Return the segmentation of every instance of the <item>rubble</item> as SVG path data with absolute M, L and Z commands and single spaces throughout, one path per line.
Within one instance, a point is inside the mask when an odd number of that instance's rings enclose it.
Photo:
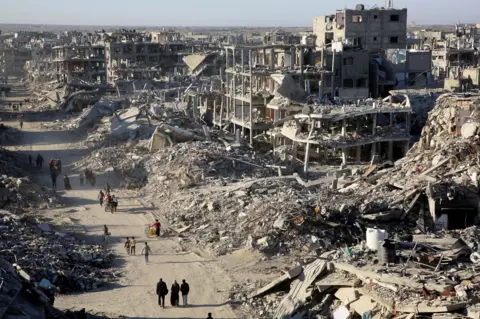
M 113 253 L 97 245 L 89 245 L 78 243 L 74 238 L 59 232 L 54 231 L 44 225 L 36 225 L 23 218 L 5 211 L 0 211 L 0 227 L 2 231 L 0 249 L 0 257 L 14 264 L 28 274 L 31 279 L 38 282 L 45 278 L 58 287 L 59 293 L 67 293 L 75 291 L 85 291 L 95 289 L 110 281 L 114 281 L 117 277 L 114 270 L 107 269 L 114 257 Z
M 2 289 L 0 293 L 0 298 L 2 301 L 0 308 L 0 317 L 5 318 L 17 319 L 24 318 L 39 319 L 43 318 L 56 319 L 84 319 L 88 318 L 95 319 L 108 319 L 113 317 L 104 315 L 87 313 L 84 309 L 76 311 L 67 310 L 63 311 L 54 308 L 55 292 L 55 287 L 50 284 L 44 285 L 45 279 L 40 283 L 26 278 L 25 272 L 14 265 L 13 266 L 5 260 L 0 257 L 0 264 L 2 271 Z
M 13 153 L 0 147 L 0 209 L 4 209 L 7 207 L 12 207 L 15 209 L 21 209 L 31 207 L 36 207 L 43 206 L 43 203 L 50 202 L 49 204 L 54 204 L 54 196 L 50 196 L 45 188 L 38 186 L 30 180 L 28 173 L 18 166 L 19 157 Z

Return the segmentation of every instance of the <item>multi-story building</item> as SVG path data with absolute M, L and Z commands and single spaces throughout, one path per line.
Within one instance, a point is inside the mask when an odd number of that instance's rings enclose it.
M 387 9 L 379 8 L 367 9 L 362 5 L 357 5 L 355 9 L 349 9 L 337 10 L 335 14 L 323 16 L 314 17 L 314 23 L 313 28 L 314 32 L 317 37 L 317 47 L 321 48 L 328 47 L 334 42 L 341 42 L 361 47 L 371 52 L 377 52 L 388 49 L 399 49 L 406 48 L 407 42 L 406 36 L 407 32 L 407 9 L 395 9 L 391 8 Z
M 177 67 L 182 69 L 186 66 L 181 58 L 189 53 L 185 51 L 185 43 L 176 41 L 165 43 L 158 42 L 158 36 L 153 35 L 152 38 L 157 38 L 157 42 L 147 41 L 148 40 L 143 34 L 134 32 L 119 32 L 111 35 L 109 40 L 105 42 L 108 80 L 112 84 L 119 80 L 147 80 L 158 79 L 162 76 L 170 76 L 176 73 Z
M 75 79 L 81 79 L 90 82 L 103 83 L 107 83 L 105 48 L 100 45 L 66 45 L 62 46 L 53 47 L 53 55 L 54 69 L 56 73 L 56 77 L 57 81 L 67 83 Z

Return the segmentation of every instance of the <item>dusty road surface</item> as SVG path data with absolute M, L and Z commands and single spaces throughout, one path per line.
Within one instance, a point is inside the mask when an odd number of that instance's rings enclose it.
M 217 260 L 202 258 L 191 252 L 181 252 L 177 237 L 164 237 L 159 240 L 147 238 L 144 232 L 145 224 L 153 223 L 153 212 L 145 210 L 136 194 L 114 189 L 118 181 L 114 176 L 98 176 L 96 187 L 79 187 L 78 173 L 72 165 L 87 152 L 78 143 L 82 137 L 80 133 L 45 131 L 41 129 L 41 122 L 26 119 L 23 130 L 16 133 L 14 141 L 8 148 L 32 155 L 33 159 L 40 152 L 47 162 L 51 158 L 57 157 L 62 159 L 63 173 L 69 176 L 73 187 L 73 191 L 63 192 L 63 182 L 60 177 L 57 182 L 58 193 L 62 196 L 61 200 L 66 207 L 58 210 L 38 212 L 43 216 L 52 218 L 52 223 L 66 223 L 80 232 L 87 242 L 101 243 L 104 224 L 110 228 L 111 236 L 107 245 L 120 256 L 113 265 L 124 273 L 118 282 L 96 291 L 66 296 L 59 296 L 55 301 L 55 306 L 61 309 L 83 308 L 97 312 L 113 313 L 130 318 L 206 318 L 209 311 L 216 318 L 238 318 L 227 303 L 229 291 L 232 285 L 230 279 Z M 155 291 L 156 283 L 161 277 L 166 282 L 170 291 L 174 280 L 180 282 L 184 278 L 190 284 L 189 307 L 170 307 L 170 295 L 167 296 L 167 309 L 161 309 L 158 305 Z M 114 192 L 119 198 L 119 207 L 116 213 L 105 212 L 97 200 L 97 194 L 107 180 L 113 186 Z M 51 186 L 47 168 L 39 169 L 31 168 L 33 180 L 45 185 Z M 137 239 L 136 257 L 127 255 L 123 245 L 125 238 L 133 236 Z M 148 241 L 154 254 L 150 256 L 150 262 L 146 265 L 140 253 L 145 241 Z M 20 86 L 16 86 L 14 92 L 20 96 L 27 96 Z

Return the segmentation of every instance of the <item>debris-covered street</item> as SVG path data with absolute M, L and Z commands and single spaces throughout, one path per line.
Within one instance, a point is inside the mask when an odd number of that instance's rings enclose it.
M 113 319 L 117 318 L 260 319 L 480 319 L 480 60 L 479 55 L 480 25 L 466 24 L 423 26 L 411 23 L 410 8 L 399 8 L 390 0 L 381 5 L 346 4 L 344 9 L 334 9 L 335 3 L 322 4 L 323 15 L 313 17 L 312 28 L 216 27 L 126 27 L 0 25 L 0 319 Z M 162 12 L 153 3 L 151 12 Z

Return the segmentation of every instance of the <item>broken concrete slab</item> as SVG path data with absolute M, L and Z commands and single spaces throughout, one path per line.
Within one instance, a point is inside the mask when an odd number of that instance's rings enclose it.
M 313 283 L 322 272 L 326 270 L 327 266 L 327 262 L 319 259 L 304 267 L 303 278 L 299 280 L 294 281 L 288 294 L 282 301 L 276 310 L 274 318 L 280 319 L 285 317 L 291 314 L 303 304 L 308 296 L 310 296 L 311 292 L 307 292 L 307 290 Z
M 303 270 L 303 266 L 298 266 L 296 267 L 291 269 L 286 273 L 280 277 L 271 282 L 267 285 L 256 291 L 248 296 L 249 299 L 257 297 L 262 295 L 266 293 L 277 286 L 282 284 L 291 279 L 293 279 L 297 277 L 301 274 Z

